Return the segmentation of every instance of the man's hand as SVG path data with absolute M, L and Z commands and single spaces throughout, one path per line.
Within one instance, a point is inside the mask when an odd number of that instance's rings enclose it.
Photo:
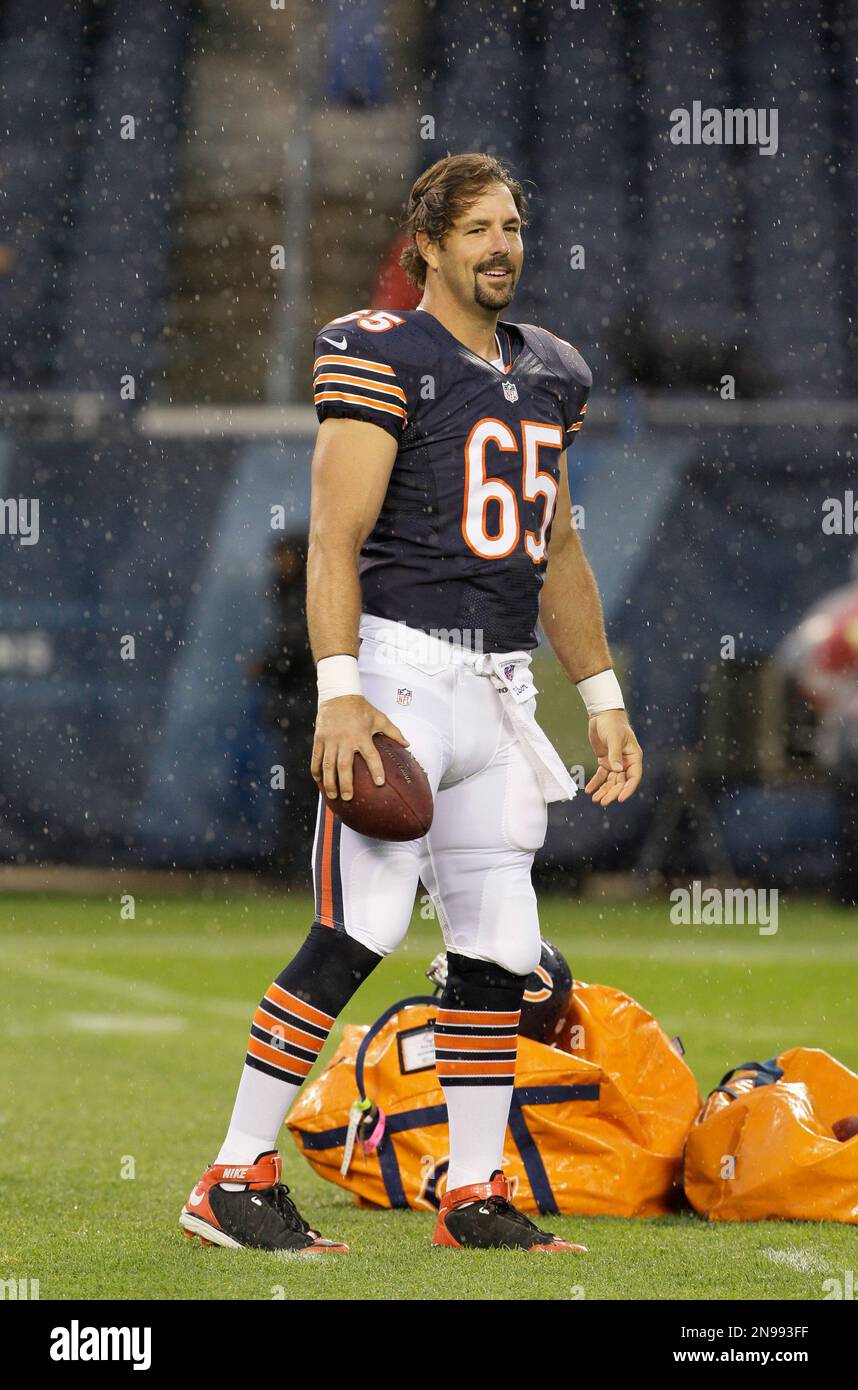
M 407 748 L 409 742 L 395 725 L 361 695 L 346 695 L 323 701 L 318 710 L 310 769 L 314 780 L 331 798 L 341 794 L 342 800 L 351 800 L 353 792 L 353 762 L 356 751 L 362 754 L 376 785 L 383 785 L 385 780 L 383 765 L 372 739 L 375 733 L 382 732 Z
M 598 759 L 599 767 L 585 787 L 585 791 L 592 794 L 592 801 L 604 808 L 615 801 L 624 802 L 634 794 L 642 778 L 642 750 L 629 723 L 624 710 L 609 710 L 590 717 L 588 734 L 591 746 Z

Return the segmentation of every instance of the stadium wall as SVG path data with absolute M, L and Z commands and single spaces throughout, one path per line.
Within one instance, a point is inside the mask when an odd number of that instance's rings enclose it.
M 88 437 L 19 425 L 0 435 L 0 496 L 39 501 L 38 542 L 8 532 L 0 537 L 0 685 L 4 714 L 0 759 L 0 858 L 7 863 L 221 867 L 260 864 L 272 850 L 276 803 L 268 779 L 277 755 L 250 667 L 271 642 L 270 553 L 280 521 L 287 532 L 306 533 L 314 417 L 298 410 L 294 427 L 270 433 L 234 420 L 234 431 L 200 425 L 201 414 L 163 411 L 123 430 L 99 425 Z M 594 419 L 573 463 L 572 487 L 582 509 L 584 542 L 603 592 L 610 633 L 628 677 L 628 699 L 647 752 L 647 790 L 606 818 L 586 801 L 553 808 L 545 861 L 574 869 L 632 865 L 660 798 L 671 795 L 672 757 L 699 743 L 707 673 L 718 658 L 724 633 L 735 635 L 740 659 L 762 660 L 816 599 L 848 577 L 853 540 L 821 533 L 821 502 L 849 489 L 852 429 L 769 425 L 707 430 L 653 423 L 631 410 L 609 422 Z M 744 787 L 741 815 L 729 778 L 715 796 L 724 836 L 740 872 L 769 878 L 798 862 L 809 883 L 820 876 L 837 829 L 831 794 L 821 786 Z M 548 679 L 542 711 L 546 728 L 568 761 L 582 756 L 576 703 Z

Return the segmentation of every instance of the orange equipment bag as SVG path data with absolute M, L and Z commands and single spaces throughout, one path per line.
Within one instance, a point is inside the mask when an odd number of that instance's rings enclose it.
M 504 1156 L 504 1170 L 513 1182 L 516 1203 L 527 1212 L 642 1216 L 665 1214 L 681 1199 L 679 1177 L 683 1140 L 702 1102 L 692 1073 L 654 1018 L 630 997 L 610 987 L 575 981 L 567 1017 L 555 1047 L 521 1036 Z M 437 1209 L 443 1196 L 449 1149 L 446 1106 L 435 1072 L 433 1030 L 438 1001 L 415 996 L 390 1007 L 371 1028 L 347 1025 L 336 1053 L 324 1071 L 302 1091 L 286 1122 L 299 1148 L 319 1175 L 353 1192 L 359 1204 L 378 1207 Z
M 831 1126 L 848 1116 L 858 1116 L 858 1077 L 821 1049 L 793 1048 L 764 1063 L 750 1062 L 732 1070 L 712 1092 L 688 1135 L 684 1163 L 684 1188 L 691 1205 L 700 1213 L 715 1220 L 757 1220 L 766 1219 L 831 1220 L 858 1224 L 858 1134 L 840 1143 Z

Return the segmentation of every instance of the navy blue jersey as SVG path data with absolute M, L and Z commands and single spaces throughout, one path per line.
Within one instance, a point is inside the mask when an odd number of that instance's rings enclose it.
M 497 332 L 506 367 L 496 367 L 467 348 L 427 311 L 364 311 L 335 320 L 320 331 L 315 342 L 314 390 L 318 419 L 352 418 L 378 425 L 396 438 L 398 451 L 381 513 L 360 554 L 360 576 L 363 610 L 488 652 L 534 648 L 539 599 L 558 488 L 560 457 L 580 428 L 592 377 L 577 349 L 542 328 L 499 321 Z

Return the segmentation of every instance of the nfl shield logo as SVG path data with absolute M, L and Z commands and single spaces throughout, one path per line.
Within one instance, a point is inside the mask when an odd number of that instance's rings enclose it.
M 398 688 L 396 699 L 400 705 L 410 705 L 413 697 L 413 691 L 407 688 Z
M 503 384 L 503 391 L 506 399 L 510 402 L 516 402 L 518 398 L 518 394 L 516 386 L 511 382 L 505 381 Z
M 514 677 L 515 669 L 514 664 L 508 664 L 503 667 L 503 672 L 505 677 L 508 682 L 512 683 Z

